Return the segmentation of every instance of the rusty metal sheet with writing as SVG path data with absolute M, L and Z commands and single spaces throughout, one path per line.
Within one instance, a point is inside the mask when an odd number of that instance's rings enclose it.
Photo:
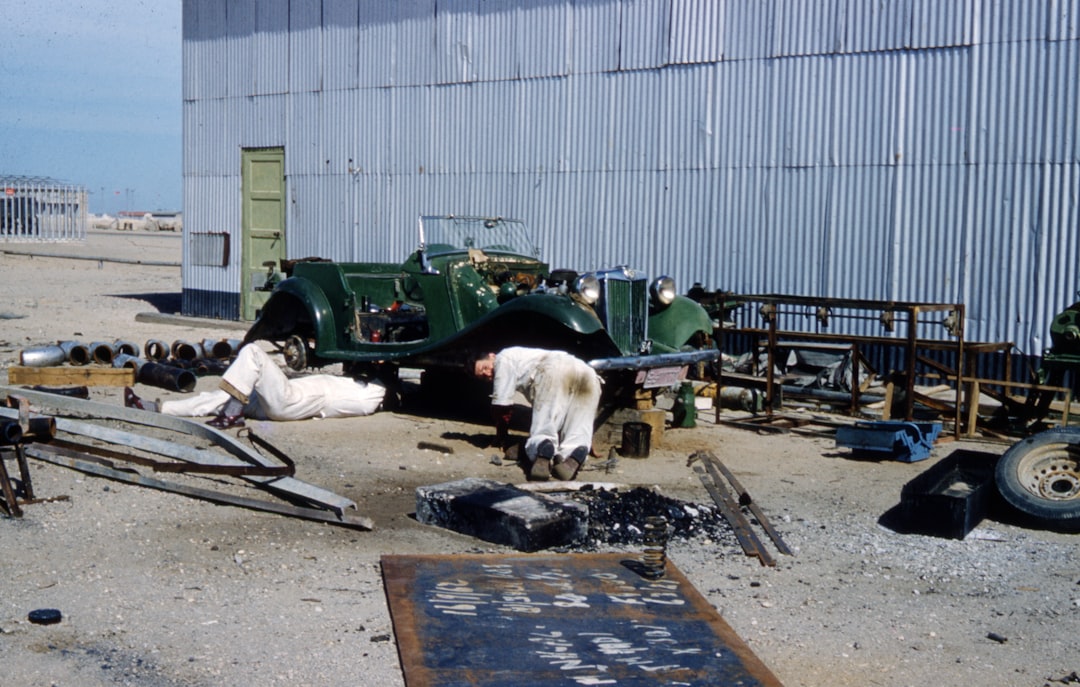
M 390 555 L 382 557 L 382 569 L 407 687 L 604 685 L 777 686 L 781 684 L 669 560 L 664 578 L 649 581 L 636 572 L 638 562 L 626 554 L 428 555 Z

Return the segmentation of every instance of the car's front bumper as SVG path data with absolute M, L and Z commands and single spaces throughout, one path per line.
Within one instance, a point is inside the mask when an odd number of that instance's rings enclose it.
M 589 365 L 599 372 L 619 370 L 643 370 L 664 367 L 679 367 L 704 362 L 713 361 L 719 358 L 721 352 L 717 349 L 701 349 L 699 350 L 636 356 L 626 356 L 596 359 L 589 361 Z

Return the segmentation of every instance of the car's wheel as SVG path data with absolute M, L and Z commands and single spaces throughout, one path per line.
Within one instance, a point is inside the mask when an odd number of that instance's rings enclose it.
M 287 366 L 294 371 L 303 371 L 308 365 L 308 353 L 306 343 L 303 338 L 298 335 L 291 335 L 285 342 L 282 347 L 282 352 Z
M 1063 428 L 1049 430 L 1033 435 L 1013 445 L 999 460 L 996 471 L 997 488 L 1008 503 L 1038 523 L 1053 529 L 1080 531 L 1080 430 Z

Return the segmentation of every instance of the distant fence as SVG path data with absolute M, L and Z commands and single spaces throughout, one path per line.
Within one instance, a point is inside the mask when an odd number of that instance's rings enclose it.
M 51 185 L 46 183 L 13 183 L 0 180 L 0 241 L 27 241 L 80 240 L 85 238 L 87 223 L 87 194 L 84 188 L 76 186 Z

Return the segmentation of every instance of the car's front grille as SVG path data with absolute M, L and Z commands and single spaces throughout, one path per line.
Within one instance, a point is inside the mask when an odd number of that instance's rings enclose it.
M 642 344 L 647 340 L 647 305 L 648 291 L 646 279 L 630 279 L 603 274 L 601 278 L 603 289 L 600 305 L 600 310 L 609 335 L 624 355 L 634 355 L 642 352 Z

